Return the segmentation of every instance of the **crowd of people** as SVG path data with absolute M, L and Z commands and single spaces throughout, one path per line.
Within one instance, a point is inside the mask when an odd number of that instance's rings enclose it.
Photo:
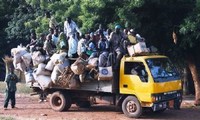
M 50 20 L 49 25 L 49 31 L 48 35 L 42 34 L 37 39 L 36 34 L 34 31 L 31 34 L 31 42 L 27 46 L 30 52 L 39 51 L 43 54 L 48 56 L 50 57 L 56 52 L 64 51 L 67 53 L 67 57 L 70 58 L 77 58 L 81 56 L 87 56 L 87 60 L 89 60 L 95 57 L 99 58 L 98 62 L 98 66 L 101 67 L 105 67 L 113 65 L 114 70 L 119 68 L 119 64 L 122 57 L 124 55 L 128 54 L 127 47 L 128 45 L 132 45 L 137 43 L 138 42 L 144 41 L 144 39 L 140 35 L 136 33 L 134 29 L 124 29 L 124 31 L 122 31 L 122 29 L 120 25 L 116 25 L 114 30 L 109 29 L 105 30 L 102 26 L 101 24 L 100 24 L 98 29 L 85 34 L 82 33 L 77 25 L 69 16 L 64 23 L 64 28 L 62 32 L 59 28 L 55 18 L 50 17 L 48 13 L 47 15 Z

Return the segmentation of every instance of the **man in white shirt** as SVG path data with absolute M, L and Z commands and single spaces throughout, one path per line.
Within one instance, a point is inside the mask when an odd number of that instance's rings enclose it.
M 68 17 L 66 21 L 64 23 L 64 32 L 69 40 L 69 37 L 73 35 L 77 32 L 79 32 L 80 37 L 81 36 L 81 32 L 75 22 L 69 17 Z M 75 38 L 76 39 L 77 39 L 76 35 Z
M 75 35 L 71 35 L 69 38 L 68 43 L 68 48 L 69 46 L 68 51 L 68 57 L 73 58 L 77 58 L 78 57 L 77 50 L 78 45 L 78 41 L 79 40 L 75 39 Z

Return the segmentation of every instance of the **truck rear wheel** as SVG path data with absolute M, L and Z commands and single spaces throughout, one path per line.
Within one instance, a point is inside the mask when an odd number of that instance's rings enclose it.
M 136 118 L 140 117 L 140 116 L 142 113 L 142 108 L 140 103 L 136 97 L 132 96 L 127 96 L 129 97 L 125 98 L 122 104 L 122 110 L 125 115 L 131 118 Z
M 67 95 L 66 95 L 59 91 L 55 92 L 51 95 L 50 100 L 50 105 L 53 110 L 61 112 L 62 111 L 68 110 L 71 106 L 71 98 Z

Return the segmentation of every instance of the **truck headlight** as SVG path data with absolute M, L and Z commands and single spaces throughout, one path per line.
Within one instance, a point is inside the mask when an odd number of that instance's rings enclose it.
M 152 100 L 153 102 L 157 102 L 162 100 L 162 97 L 160 96 L 152 96 Z

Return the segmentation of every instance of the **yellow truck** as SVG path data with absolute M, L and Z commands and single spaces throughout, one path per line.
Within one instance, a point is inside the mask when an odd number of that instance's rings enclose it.
M 66 88 L 57 86 L 49 88 L 45 91 L 49 94 L 51 94 L 49 102 L 52 109 L 56 111 L 64 111 L 69 109 L 73 103 L 80 107 L 90 107 L 92 98 L 99 96 L 108 100 L 114 105 L 120 107 L 125 115 L 132 118 L 136 118 L 141 116 L 142 112 L 146 109 L 150 109 L 155 112 L 163 112 L 169 107 L 169 103 L 174 103 L 173 105 L 175 109 L 180 109 L 180 105 L 182 100 L 182 83 L 180 75 L 175 67 L 170 60 L 166 56 L 158 55 L 138 55 L 140 56 L 128 57 L 124 56 L 121 60 L 120 67 L 119 71 L 113 70 L 113 79 L 109 80 L 99 80 L 95 79 L 88 81 L 80 83 L 80 86 L 76 88 Z

